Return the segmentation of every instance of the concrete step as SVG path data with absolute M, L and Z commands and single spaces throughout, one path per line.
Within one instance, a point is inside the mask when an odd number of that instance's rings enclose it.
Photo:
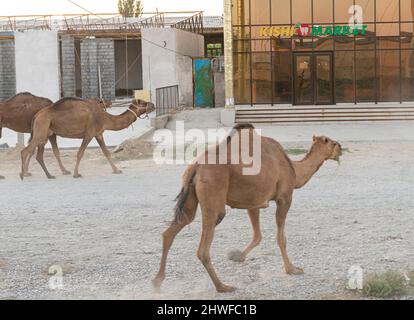
M 323 107 L 319 106 L 291 107 L 264 107 L 238 108 L 236 111 L 236 123 L 246 122 L 255 123 L 287 123 L 337 121 L 378 121 L 401 120 L 414 120 L 414 106 L 404 106 L 400 105 L 394 106 L 376 106 L 331 106 Z

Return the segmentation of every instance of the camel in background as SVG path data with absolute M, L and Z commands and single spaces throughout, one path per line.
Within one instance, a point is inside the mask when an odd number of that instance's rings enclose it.
M 40 111 L 34 118 L 32 129 L 32 139 L 26 148 L 22 150 L 21 155 L 22 164 L 20 176 L 22 179 L 27 174 L 31 155 L 32 155 L 38 146 L 37 159 L 49 179 L 55 178 L 48 171 L 43 160 L 43 156 L 44 146 L 51 135 L 55 135 L 67 138 L 78 139 L 83 139 L 82 143 L 77 155 L 77 160 L 74 172 L 74 178 L 80 178 L 79 169 L 80 162 L 88 145 L 93 138 L 96 139 L 104 154 L 111 166 L 114 174 L 118 174 L 122 172 L 116 167 L 111 158 L 111 155 L 104 142 L 103 133 L 106 130 L 119 131 L 129 127 L 133 123 L 143 114 L 147 114 L 155 110 L 154 104 L 138 100 L 134 100 L 127 110 L 120 115 L 115 116 L 103 111 L 101 107 L 86 100 L 75 98 L 63 98 L 54 104 Z
M 226 140 L 221 143 L 228 145 L 228 160 L 231 156 L 231 142 L 236 132 L 240 136 L 241 130 L 247 130 L 251 141 L 253 137 L 261 139 L 261 169 L 257 175 L 243 175 L 242 170 L 247 167 L 242 164 L 208 164 L 205 160 L 202 165 L 199 160 L 188 167 L 183 176 L 182 190 L 178 196 L 175 211 L 175 219 L 169 227 L 163 234 L 163 248 L 159 272 L 153 281 L 154 286 L 158 291 L 165 277 L 165 271 L 168 252 L 176 235 L 187 225 L 194 220 L 198 205 L 200 204 L 202 216 L 202 233 L 197 255 L 207 271 L 218 292 L 232 292 L 234 288 L 223 284 L 219 279 L 211 263 L 210 250 L 214 235 L 215 227 L 221 222 L 225 215 L 225 205 L 239 209 L 247 209 L 253 229 L 253 239 L 244 251 L 239 253 L 233 260 L 243 261 L 249 252 L 260 243 L 261 239 L 259 220 L 260 209 L 269 207 L 269 201 L 275 201 L 277 205 L 276 217 L 277 231 L 277 240 L 283 259 L 285 271 L 289 274 L 302 274 L 303 270 L 293 265 L 289 259 L 286 248 L 285 225 L 286 216 L 291 205 L 293 191 L 304 186 L 326 161 L 331 159 L 338 161 L 342 153 L 341 144 L 326 137 L 314 137 L 312 147 L 303 160 L 299 161 L 291 161 L 280 144 L 271 138 L 258 136 L 251 124 L 241 124 L 236 126 Z M 200 157 L 208 160 L 208 153 L 212 151 L 211 147 Z M 252 156 L 252 142 L 248 148 Z M 214 151 L 220 150 L 219 144 Z M 239 151 L 239 157 L 241 153 L 239 143 Z
M 27 92 L 23 92 L 18 94 L 2 103 L 0 103 L 0 139 L 2 136 L 2 127 L 7 128 L 20 133 L 31 133 L 32 123 L 35 116 L 39 111 L 53 104 L 53 102 L 47 98 L 39 97 Z M 53 152 L 57 160 L 63 175 L 67 175 L 71 174 L 63 165 L 57 143 L 57 138 L 55 134 L 51 134 L 48 138 L 51 144 Z M 111 106 L 111 102 L 96 98 L 97 99 L 90 99 L 87 101 L 98 103 L 101 107 L 105 109 Z M 26 175 L 31 175 L 27 171 Z

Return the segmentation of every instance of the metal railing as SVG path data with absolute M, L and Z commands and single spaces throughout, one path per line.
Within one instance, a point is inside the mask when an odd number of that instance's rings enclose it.
M 171 86 L 159 88 L 156 89 L 156 116 L 161 116 L 168 113 L 173 109 L 179 107 L 179 89 L 178 85 L 174 85 L 176 86 Z

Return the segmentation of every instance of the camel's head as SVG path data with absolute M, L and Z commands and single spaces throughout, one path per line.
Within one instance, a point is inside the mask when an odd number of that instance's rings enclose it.
M 153 103 L 144 101 L 145 100 L 134 99 L 136 100 L 133 100 L 129 108 L 130 109 L 139 115 L 144 113 L 148 115 L 150 113 L 154 111 L 155 111 L 155 106 Z
M 313 144 L 318 146 L 319 148 L 323 152 L 325 156 L 325 160 L 334 160 L 340 163 L 340 156 L 342 156 L 342 149 L 341 144 L 327 137 L 323 136 L 314 136 L 313 139 Z

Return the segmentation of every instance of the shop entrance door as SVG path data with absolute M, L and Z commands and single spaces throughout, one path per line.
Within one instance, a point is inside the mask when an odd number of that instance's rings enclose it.
M 334 104 L 333 83 L 333 54 L 330 52 L 314 52 L 312 53 L 294 53 L 293 57 L 294 61 L 294 105 L 327 105 Z

